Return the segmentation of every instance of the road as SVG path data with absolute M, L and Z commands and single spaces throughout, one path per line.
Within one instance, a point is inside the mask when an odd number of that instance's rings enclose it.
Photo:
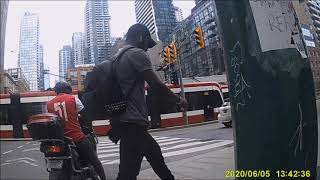
M 179 129 L 155 132 L 151 133 L 160 145 L 164 156 L 167 163 L 178 161 L 210 152 L 220 150 L 232 146 L 233 142 L 232 128 L 225 128 L 223 125 L 215 123 L 206 125 Z M 43 155 L 39 150 L 39 143 L 32 141 L 1 141 L 1 179 L 48 179 L 48 174 L 46 171 Z M 107 137 L 99 138 L 98 152 L 99 158 L 103 164 L 108 179 L 115 179 L 118 171 L 119 159 L 119 149 L 118 145 L 115 145 L 110 142 Z M 141 167 L 141 171 L 150 168 L 149 163 L 144 160 Z

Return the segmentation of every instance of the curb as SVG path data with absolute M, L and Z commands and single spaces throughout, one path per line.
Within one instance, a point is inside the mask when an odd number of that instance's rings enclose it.
M 158 132 L 163 131 L 179 129 L 191 127 L 206 125 L 211 124 L 218 123 L 218 121 L 216 120 L 212 121 L 209 121 L 200 123 L 188 124 L 189 125 L 176 126 L 163 128 L 151 129 L 147 130 L 151 133 L 154 132 Z M 32 138 L 0 138 L 0 141 L 32 141 Z M 104 136 L 99 136 L 102 137 Z
M 148 130 L 150 133 L 155 132 L 163 131 L 172 130 L 185 128 L 199 126 L 211 124 L 218 123 L 218 120 L 213 120 L 215 121 L 209 121 L 200 123 L 188 124 L 189 125 L 176 126 L 163 128 L 151 129 Z

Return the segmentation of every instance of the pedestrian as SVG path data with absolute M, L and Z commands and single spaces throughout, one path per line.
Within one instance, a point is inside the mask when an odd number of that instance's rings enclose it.
M 64 135 L 72 139 L 76 145 L 76 149 L 82 159 L 86 160 L 92 164 L 95 170 L 99 176 L 101 180 L 105 180 L 106 179 L 103 167 L 89 139 L 84 134 L 81 129 L 78 119 L 78 114 L 83 115 L 83 110 L 84 106 L 78 98 L 71 95 L 72 89 L 68 83 L 64 82 L 59 82 L 55 85 L 54 89 L 57 94 L 58 95 L 47 103 L 47 109 L 49 113 L 55 114 L 61 118 L 64 122 Z
M 154 71 L 149 57 L 146 52 L 149 48 L 155 47 L 156 43 L 151 37 L 149 30 L 145 25 L 139 24 L 134 24 L 128 30 L 123 48 L 127 46 L 131 46 L 135 47 L 127 50 L 115 64 L 115 72 L 121 88 L 125 95 L 131 92 L 127 98 L 127 108 L 125 112 L 119 115 L 112 117 L 111 124 L 118 124 L 116 125 L 112 125 L 112 129 L 116 128 L 120 135 L 120 160 L 119 171 L 117 179 L 120 180 L 132 180 L 136 179 L 139 173 L 143 157 L 145 157 L 157 175 L 162 179 L 174 179 L 174 177 L 166 165 L 159 145 L 148 132 L 149 125 L 146 101 L 145 92 L 145 83 L 146 81 L 155 94 L 164 98 L 166 98 L 172 102 L 178 104 L 183 108 L 187 108 L 187 101 L 175 94 L 164 84 L 163 84 Z

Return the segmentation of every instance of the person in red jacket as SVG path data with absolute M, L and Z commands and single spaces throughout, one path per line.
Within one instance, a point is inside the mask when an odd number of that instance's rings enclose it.
M 81 127 L 78 121 L 78 114 L 83 114 L 82 111 L 84 107 L 80 100 L 78 98 L 71 95 L 72 89 L 68 83 L 64 82 L 59 82 L 55 85 L 54 89 L 57 94 L 58 95 L 47 103 L 47 109 L 49 113 L 55 114 L 61 118 L 64 122 L 64 136 L 71 138 L 75 142 L 77 152 L 78 152 L 82 159 L 84 159 L 91 163 L 95 169 L 101 180 L 105 180 L 106 179 L 103 167 L 92 145 L 89 140 L 84 134 L 81 129 Z

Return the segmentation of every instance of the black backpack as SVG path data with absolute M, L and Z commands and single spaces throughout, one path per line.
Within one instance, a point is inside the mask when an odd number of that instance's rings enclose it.
M 84 106 L 84 112 L 86 116 L 89 120 L 100 120 L 105 119 L 112 116 L 121 114 L 121 113 L 125 112 L 127 105 L 127 98 L 130 93 L 126 95 L 123 93 L 119 82 L 115 72 L 115 64 L 128 49 L 134 48 L 133 46 L 129 46 L 122 49 L 115 55 L 111 61 L 105 61 L 97 65 L 93 68 L 92 72 L 87 73 L 85 81 L 85 91 L 82 97 L 82 102 Z M 129 92 L 131 92 L 136 83 L 134 84 Z

